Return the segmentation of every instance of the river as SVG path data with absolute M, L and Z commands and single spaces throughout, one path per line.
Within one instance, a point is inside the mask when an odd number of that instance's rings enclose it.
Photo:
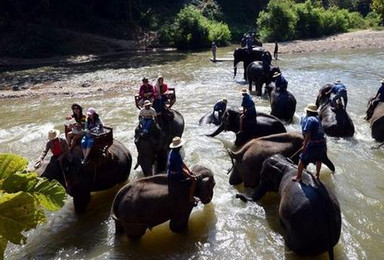
M 70 66 L 60 65 L 20 69 L 1 73 L 1 77 L 23 79 L 27 82 L 45 82 L 62 81 L 64 85 L 79 85 L 85 81 L 121 86 L 113 92 L 104 92 L 94 95 L 49 96 L 37 98 L 0 99 L 0 152 L 18 153 L 33 162 L 44 148 L 47 131 L 53 127 L 63 130 L 64 119 L 70 112 L 70 105 L 76 102 L 85 107 L 95 107 L 105 123 L 114 128 L 114 137 L 129 148 L 136 164 L 137 154 L 133 139 L 138 113 L 133 98 L 144 75 L 153 81 L 161 74 L 169 86 L 176 89 L 177 101 L 173 108 L 182 113 L 185 119 L 186 161 L 188 165 L 200 164 L 208 167 L 214 172 L 216 183 L 212 203 L 205 205 L 199 204 L 191 214 L 188 233 L 173 234 L 166 223 L 148 231 L 140 241 L 133 242 L 124 237 L 115 236 L 114 222 L 109 215 L 112 200 L 119 187 L 103 192 L 94 193 L 87 213 L 80 216 L 74 215 L 72 199 L 68 197 L 67 203 L 59 212 L 47 212 L 48 222 L 26 233 L 28 240 L 26 246 L 8 245 L 4 259 L 314 259 L 309 257 L 299 257 L 285 246 L 283 236 L 284 230 L 278 219 L 278 195 L 270 193 L 257 203 L 245 203 L 235 198 L 236 192 L 245 190 L 242 186 L 234 187 L 229 185 L 227 171 L 232 165 L 225 148 L 231 148 L 235 137 L 233 133 L 223 133 L 212 139 L 204 135 L 215 131 L 215 126 L 199 126 L 198 121 L 201 116 L 212 109 L 214 102 L 227 96 L 229 106 L 241 106 L 241 88 L 248 87 L 242 79 L 242 65 L 238 70 L 237 78 L 233 78 L 232 62 L 210 62 L 210 51 L 184 53 L 176 52 L 143 53 L 133 56 L 123 55 L 103 58 L 92 62 Z M 352 50 L 327 53 L 281 55 L 273 64 L 279 65 L 289 83 L 288 89 L 295 95 L 298 103 L 294 122 L 286 126 L 289 131 L 300 129 L 299 120 L 307 103 L 314 103 L 319 87 L 339 79 L 347 86 L 349 99 L 347 109 L 355 125 L 356 132 L 353 138 L 328 138 L 329 157 L 337 167 L 334 175 L 324 165 L 321 172 L 321 181 L 336 193 L 341 208 L 342 228 L 340 240 L 334 249 L 336 259 L 381 259 L 384 255 L 384 223 L 382 219 L 384 200 L 384 149 L 370 149 L 379 144 L 371 138 L 369 124 L 363 120 L 368 98 L 375 94 L 383 77 L 384 59 L 384 49 Z M 270 112 L 268 100 L 254 97 L 258 111 Z M 233 47 L 217 49 L 218 58 L 232 58 Z M 131 169 L 130 180 L 142 177 L 142 171 Z M 327 254 L 321 254 L 316 259 L 327 259 Z

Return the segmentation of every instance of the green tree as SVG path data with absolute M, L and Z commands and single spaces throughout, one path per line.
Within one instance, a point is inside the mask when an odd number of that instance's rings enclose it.
M 384 25 L 384 0 L 373 0 L 371 6 L 372 10 L 376 12 L 378 14 L 379 14 L 381 20 L 381 24 Z
M 36 173 L 26 171 L 28 161 L 20 156 L 9 154 L 0 154 L 0 259 L 2 259 L 8 241 L 18 245 L 26 242 L 26 237 L 21 233 L 36 227 L 40 223 L 45 222 L 44 208 L 51 211 L 59 210 L 64 204 L 66 196 L 65 189 L 56 181 L 51 182 L 44 178 L 38 177 Z

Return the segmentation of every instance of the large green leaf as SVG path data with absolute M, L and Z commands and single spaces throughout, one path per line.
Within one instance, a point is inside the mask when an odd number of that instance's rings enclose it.
M 26 169 L 28 162 L 25 158 L 16 155 L 10 154 L 0 153 L 0 180 L 4 179 L 13 174 L 24 170 Z
M 19 191 L 28 192 L 34 196 L 38 200 L 39 204 L 41 204 L 50 211 L 54 211 L 59 209 L 64 206 L 66 196 L 66 192 L 63 186 L 55 180 L 51 181 L 45 178 L 39 178 L 36 173 L 17 173 L 10 176 L 4 180 L 2 188 L 5 192 L 10 193 L 14 193 Z
M 15 244 L 18 244 L 26 242 L 26 238 L 20 233 L 34 228 L 38 224 L 45 221 L 45 216 L 43 210 L 37 208 L 37 204 L 35 198 L 30 194 L 24 192 L 12 193 L 14 194 L 2 193 L 0 195 L 0 236 L 10 241 Z

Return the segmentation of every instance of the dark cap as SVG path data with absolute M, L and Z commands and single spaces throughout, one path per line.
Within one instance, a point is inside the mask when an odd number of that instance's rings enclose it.
M 148 82 L 148 78 L 144 77 L 143 76 L 142 82 Z

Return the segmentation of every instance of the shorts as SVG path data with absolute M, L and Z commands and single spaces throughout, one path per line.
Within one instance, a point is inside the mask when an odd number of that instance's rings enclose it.
M 300 160 L 306 165 L 308 165 L 310 163 L 315 163 L 318 161 L 322 161 L 326 156 L 327 149 L 325 140 L 324 142 L 316 143 L 309 143 L 306 150 L 302 153 L 300 155 Z
M 93 146 L 94 142 L 94 138 L 91 136 L 84 135 L 84 136 L 81 141 L 81 146 L 83 149 L 90 148 Z

